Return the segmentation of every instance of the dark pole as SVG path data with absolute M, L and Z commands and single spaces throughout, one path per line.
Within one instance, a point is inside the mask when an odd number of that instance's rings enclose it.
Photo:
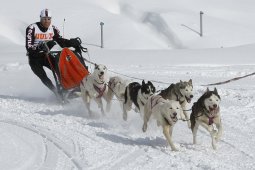
M 204 14 L 201 10 L 200 13 L 200 35 L 202 38 L 203 34 L 203 28 L 202 19 L 202 15 Z
M 101 48 L 104 48 L 103 39 L 103 27 L 104 23 L 102 22 L 100 22 L 101 30 Z

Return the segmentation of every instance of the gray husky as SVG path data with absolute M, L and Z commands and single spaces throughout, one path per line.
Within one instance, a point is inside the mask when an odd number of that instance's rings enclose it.
M 179 80 L 181 81 L 180 82 L 175 84 L 172 84 L 167 88 L 161 91 L 159 94 L 161 96 L 165 99 L 174 100 L 179 102 L 182 108 L 183 112 L 184 115 L 187 121 L 189 129 L 191 126 L 189 119 L 188 113 L 186 111 L 186 107 L 187 103 L 190 103 L 192 98 L 193 98 L 193 87 L 191 78 L 188 82 Z
M 115 96 L 120 103 L 121 108 L 123 107 L 123 103 L 125 99 L 125 92 L 126 88 L 128 85 L 130 81 L 131 80 L 125 80 L 118 76 L 113 76 L 115 77 L 111 77 L 108 83 L 109 90 L 108 91 L 108 95 L 107 93 L 108 98 L 106 107 L 106 111 L 109 112 L 110 110 L 113 98 Z
M 206 92 L 198 99 L 198 101 L 193 104 L 192 108 L 192 112 L 190 116 L 191 124 L 191 128 L 193 135 L 193 144 L 197 144 L 196 138 L 197 132 L 199 125 L 200 125 L 206 129 L 210 134 L 212 139 L 212 145 L 213 149 L 216 149 L 216 143 L 220 138 L 222 134 L 222 127 L 219 104 L 221 100 L 216 88 L 212 91 L 211 91 L 207 88 Z M 212 125 L 215 124 L 218 130 L 217 132 Z

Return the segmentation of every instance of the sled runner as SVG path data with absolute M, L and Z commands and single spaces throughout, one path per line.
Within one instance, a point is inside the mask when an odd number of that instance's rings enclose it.
M 60 51 L 49 51 L 47 57 L 50 64 L 51 68 L 55 81 L 59 96 L 61 98 L 62 102 L 68 102 L 68 99 L 79 97 L 74 93 L 76 92 L 80 92 L 80 83 L 84 77 L 86 77 L 89 73 L 89 72 L 82 56 L 82 51 L 87 52 L 81 45 L 73 51 L 68 48 L 64 48 Z

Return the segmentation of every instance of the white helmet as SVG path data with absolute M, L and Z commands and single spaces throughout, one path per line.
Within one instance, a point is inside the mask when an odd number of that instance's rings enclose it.
M 40 17 L 52 17 L 51 11 L 48 9 L 43 9 L 40 14 Z

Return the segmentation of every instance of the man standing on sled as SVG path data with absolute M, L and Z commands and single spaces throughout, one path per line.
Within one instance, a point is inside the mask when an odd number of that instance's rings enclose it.
M 47 57 L 47 51 L 49 49 L 49 51 L 55 44 L 56 46 L 55 40 L 62 48 L 65 47 L 76 47 L 80 45 L 80 42 L 77 41 L 77 39 L 72 39 L 68 40 L 61 37 L 59 31 L 55 26 L 51 24 L 52 16 L 51 11 L 47 9 L 45 9 L 41 11 L 40 16 L 40 22 L 37 22 L 32 24 L 27 27 L 26 32 L 26 43 L 27 55 L 29 60 L 29 64 L 34 74 L 38 76 L 44 84 L 46 86 L 55 94 L 58 99 L 59 97 L 58 91 L 56 88 L 48 77 L 43 67 L 44 66 L 50 69 L 51 69 L 51 64 L 55 65 L 54 64 L 54 61 L 52 58 L 51 60 L 53 63 L 50 63 Z M 48 48 L 45 48 L 45 44 L 49 47 Z M 51 57 L 50 54 L 49 57 Z

